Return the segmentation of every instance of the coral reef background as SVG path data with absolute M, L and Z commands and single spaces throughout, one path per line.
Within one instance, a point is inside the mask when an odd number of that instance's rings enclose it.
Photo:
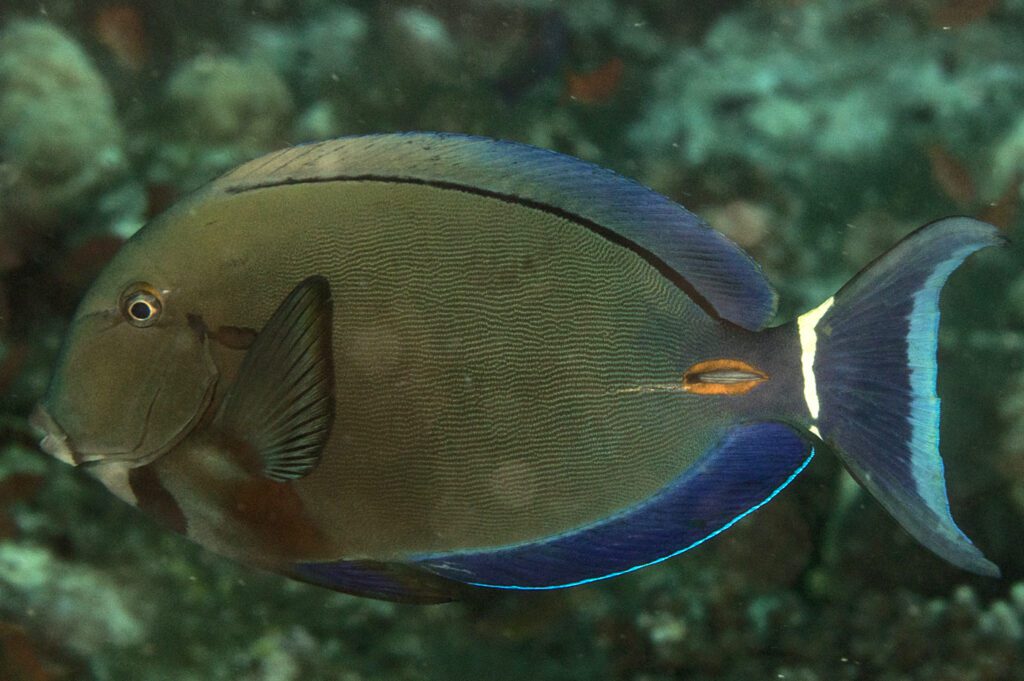
M 328 2 L 324 0 L 5 0 L 0 6 L 0 679 L 63 680 L 532 679 L 879 681 L 990 681 L 1024 679 L 1024 251 L 1020 210 L 1024 162 L 1024 0 L 473 0 Z M 779 498 L 728 533 L 678 559 L 609 582 L 559 593 L 495 596 L 466 604 L 421 608 L 351 598 L 237 566 L 170 535 L 90 480 L 37 452 L 24 418 L 44 387 L 66 323 L 85 287 L 123 240 L 180 196 L 243 160 L 288 144 L 352 133 L 411 129 L 457 131 L 519 140 L 580 156 L 638 179 L 689 206 L 751 252 L 781 291 L 781 319 L 810 308 L 910 229 L 947 214 L 971 214 L 995 222 L 1017 245 L 980 255 L 954 276 L 944 296 L 939 386 L 944 408 L 942 442 L 954 513 L 968 533 L 1005 572 L 1001 580 L 980 579 L 952 568 L 921 549 L 825 455 Z

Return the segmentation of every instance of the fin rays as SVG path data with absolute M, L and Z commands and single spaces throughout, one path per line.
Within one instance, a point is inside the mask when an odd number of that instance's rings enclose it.
M 814 366 L 821 400 L 820 427 L 824 439 L 835 447 L 849 470 L 912 535 L 928 548 L 957 566 L 985 575 L 998 575 L 998 569 L 973 545 L 956 524 L 950 511 L 939 444 L 939 399 L 936 394 L 939 294 L 949 274 L 973 252 L 1001 241 L 994 227 L 966 218 L 949 218 L 921 228 L 866 268 L 835 296 L 835 301 L 818 326 L 818 350 Z
M 285 481 L 304 476 L 316 465 L 333 423 L 333 368 L 331 356 L 331 304 L 328 284 L 324 278 L 316 276 L 301 282 L 281 304 L 247 352 L 235 384 L 225 398 L 217 419 L 217 427 L 254 448 L 263 461 L 265 475 L 275 481 Z

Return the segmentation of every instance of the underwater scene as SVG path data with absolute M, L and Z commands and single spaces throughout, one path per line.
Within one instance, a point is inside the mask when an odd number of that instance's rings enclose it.
M 1024 673 L 1024 0 L 4 0 L 0 5 L 0 681 L 594 680 L 641 681 L 1015 681 Z

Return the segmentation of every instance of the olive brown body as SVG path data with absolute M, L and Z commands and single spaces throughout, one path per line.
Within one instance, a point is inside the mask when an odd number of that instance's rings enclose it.
M 294 488 L 296 526 L 313 527 L 322 538 L 316 554 L 290 558 L 394 557 L 408 553 L 525 541 L 590 522 L 649 495 L 690 465 L 739 409 L 734 398 L 697 396 L 682 391 L 682 374 L 693 363 L 718 356 L 731 330 L 734 350 L 741 350 L 742 331 L 725 329 L 637 254 L 565 219 L 528 208 L 462 192 L 400 183 L 343 182 L 279 187 L 217 197 L 179 214 L 145 238 L 190 243 L 190 258 L 166 265 L 189 283 L 167 282 L 176 303 L 210 327 L 259 327 L 289 290 L 312 271 L 328 278 L 334 302 L 333 343 L 337 416 L 322 460 L 308 476 L 285 485 Z M 196 481 L 197 470 L 208 464 L 212 479 L 225 464 L 204 448 L 201 431 L 155 464 L 161 481 L 181 505 L 193 537 L 227 551 L 226 538 L 245 537 L 203 510 L 233 506 L 204 500 L 206 491 L 219 496 L 245 492 Z M 218 371 L 219 392 L 231 385 L 244 351 L 207 340 Z M 267 545 L 238 548 L 267 557 Z

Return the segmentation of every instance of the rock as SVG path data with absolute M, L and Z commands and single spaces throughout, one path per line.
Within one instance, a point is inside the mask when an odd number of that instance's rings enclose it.
M 246 62 L 230 57 L 200 56 L 185 64 L 173 75 L 167 87 L 167 97 L 174 110 L 179 132 L 186 140 L 203 145 L 236 146 L 254 150 L 265 149 L 275 143 L 292 113 L 293 103 L 287 86 L 271 68 L 259 62 Z
M 31 221 L 57 227 L 66 215 L 86 210 L 90 197 L 124 167 L 123 135 L 109 88 L 84 51 L 62 30 L 44 21 L 15 21 L 0 33 L 0 150 L 7 167 L 5 211 L 21 214 Z
M 22 544 L 0 543 L 0 612 L 8 615 L 29 616 L 22 621 L 51 643 L 71 650 L 80 655 L 88 656 L 100 649 L 136 646 L 144 640 L 147 631 L 139 614 L 129 602 L 127 593 L 102 572 L 82 565 L 61 561 L 44 549 Z

